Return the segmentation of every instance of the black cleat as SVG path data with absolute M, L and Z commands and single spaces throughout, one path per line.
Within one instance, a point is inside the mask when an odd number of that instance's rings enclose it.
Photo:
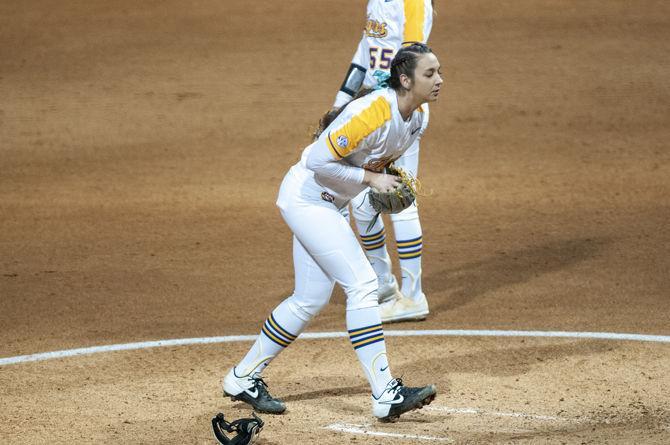
M 373 414 L 382 422 L 393 422 L 397 420 L 401 414 L 416 409 L 420 409 L 425 405 L 429 404 L 436 398 L 436 388 L 433 384 L 418 388 L 404 386 L 401 379 L 394 379 L 388 384 L 386 389 L 378 399 L 373 396 Z
M 233 368 L 224 379 L 223 386 L 224 394 L 231 397 L 231 400 L 244 402 L 252 406 L 256 412 L 275 414 L 281 414 L 286 410 L 286 406 L 282 400 L 272 397 L 267 390 L 267 385 L 262 378 L 258 375 L 239 377 L 235 374 L 235 368 Z

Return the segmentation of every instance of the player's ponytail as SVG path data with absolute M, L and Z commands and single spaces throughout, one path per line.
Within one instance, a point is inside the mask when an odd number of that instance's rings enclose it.
M 418 61 L 420 55 L 428 53 L 433 53 L 429 46 L 419 42 L 405 42 L 406 46 L 402 47 L 391 62 L 390 77 L 388 81 L 391 88 L 400 94 L 404 90 L 399 77 L 403 74 L 414 81 L 414 74 Z
M 334 108 L 328 111 L 323 115 L 319 121 L 318 128 L 314 132 L 312 136 L 315 141 L 325 129 L 338 117 L 348 104 L 359 98 L 360 98 L 374 91 L 374 89 L 362 87 L 353 99 L 342 106 L 338 108 Z

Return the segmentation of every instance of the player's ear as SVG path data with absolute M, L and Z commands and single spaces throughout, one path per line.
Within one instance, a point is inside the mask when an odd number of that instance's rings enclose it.
M 408 90 L 412 89 L 411 88 L 413 83 L 411 78 L 405 74 L 400 74 L 399 78 L 401 86 L 405 89 Z

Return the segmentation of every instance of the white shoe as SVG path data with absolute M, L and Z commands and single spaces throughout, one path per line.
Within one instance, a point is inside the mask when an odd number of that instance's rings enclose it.
M 413 388 L 404 386 L 401 379 L 394 379 L 388 383 L 386 388 L 379 398 L 372 396 L 373 410 L 373 414 L 380 422 L 392 422 L 398 419 L 401 414 L 416 409 L 420 409 L 425 405 L 429 404 L 436 398 L 436 388 L 433 384 L 422 387 Z
M 381 304 L 391 300 L 396 299 L 402 297 L 399 288 L 397 281 L 394 275 L 391 275 L 391 280 L 388 282 L 379 286 L 378 291 L 378 303 Z
M 422 293 L 417 301 L 401 295 L 401 297 L 393 300 L 388 301 L 380 305 L 380 312 L 382 323 L 418 320 L 424 320 L 429 313 L 428 304 L 425 295 Z

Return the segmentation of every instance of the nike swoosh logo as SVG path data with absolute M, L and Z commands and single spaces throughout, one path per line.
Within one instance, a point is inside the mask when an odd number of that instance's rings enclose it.
M 381 403 L 390 405 L 402 403 L 405 400 L 403 396 L 399 394 L 396 394 L 395 398 L 393 400 L 382 402 Z
M 245 389 L 245 392 L 251 396 L 251 397 L 256 398 L 258 397 L 258 390 L 257 388 L 253 388 L 253 392 L 251 389 Z
M 387 366 L 380 369 L 381 373 L 382 372 L 388 369 L 389 366 L 387 364 Z
M 420 127 L 417 128 L 411 131 L 412 136 L 413 135 L 422 128 Z

